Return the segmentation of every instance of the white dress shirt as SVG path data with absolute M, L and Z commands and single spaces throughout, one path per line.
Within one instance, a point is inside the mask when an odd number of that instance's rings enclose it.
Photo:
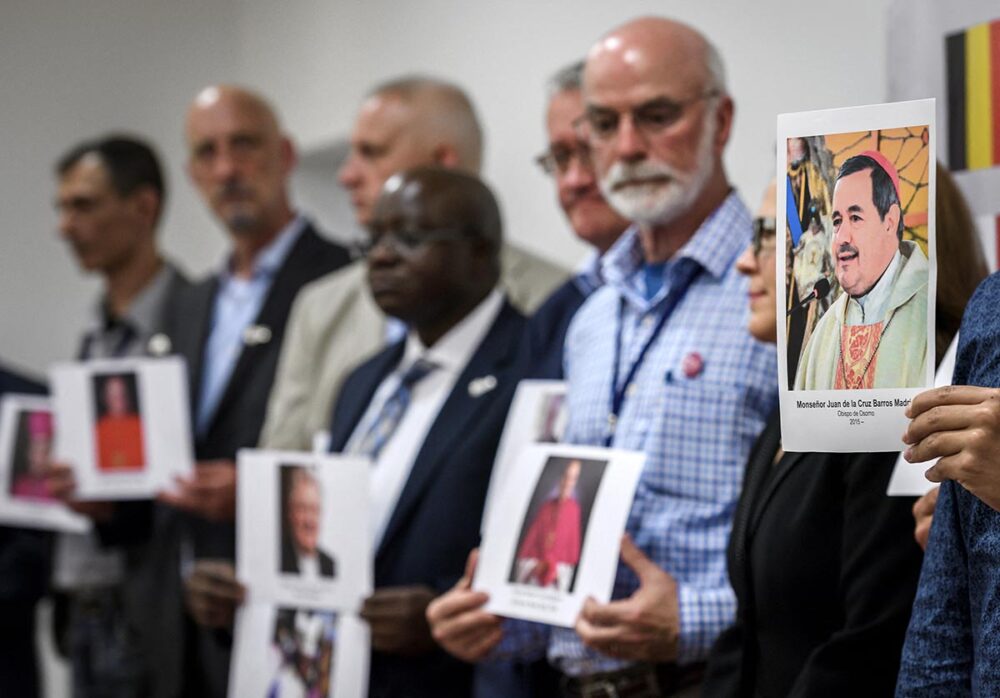
M 318 553 L 311 555 L 305 555 L 297 554 L 297 559 L 299 574 L 303 579 L 314 580 L 319 579 L 319 560 Z
M 385 403 L 398 388 L 402 375 L 420 358 L 435 364 L 436 368 L 412 388 L 410 402 L 397 427 L 382 449 L 373 466 L 371 482 L 371 495 L 374 541 L 377 549 L 415 461 L 436 418 L 455 385 L 456 381 L 492 326 L 503 304 L 503 295 L 494 289 L 479 305 L 432 346 L 426 348 L 413 330 L 408 333 L 403 357 L 397 368 L 382 381 L 346 445 L 345 452 L 352 452 L 380 414 Z

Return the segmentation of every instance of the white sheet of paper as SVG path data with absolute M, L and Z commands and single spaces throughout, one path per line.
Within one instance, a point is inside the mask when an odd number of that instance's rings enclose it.
M 516 465 L 516 457 L 526 445 L 536 443 L 555 443 L 561 441 L 568 415 L 565 400 L 567 385 L 564 380 L 520 380 L 511 404 L 495 458 L 482 518 L 481 531 L 485 531 L 494 500 L 500 496 L 507 475 Z
M 248 603 L 239 610 L 236 621 L 228 695 L 232 698 L 363 698 L 367 696 L 370 644 L 367 624 L 354 615 L 287 607 L 280 608 L 262 603 Z
M 69 463 L 74 467 L 77 483 L 77 496 L 84 500 L 121 500 L 150 498 L 173 484 L 173 477 L 192 473 L 194 463 L 186 365 L 182 357 L 171 356 L 162 358 L 127 358 L 56 364 L 50 372 L 57 429 L 55 454 L 57 460 Z M 109 376 L 127 388 L 127 413 L 115 423 L 102 415 Z M 129 424 L 129 415 L 140 419 L 140 463 L 131 463 L 135 442 L 133 424 Z M 130 447 L 118 448 L 121 443 L 127 443 Z
M 30 454 L 32 436 L 30 422 L 32 415 L 49 415 L 49 436 L 38 435 L 49 442 L 47 452 L 52 449 L 53 421 L 51 401 L 46 397 L 8 393 L 0 399 L 0 523 L 22 527 L 80 533 L 89 531 L 91 527 L 90 520 L 73 512 L 60 501 L 45 498 L 37 491 L 34 495 L 28 490 L 36 490 L 43 485 L 30 472 Z M 42 443 L 34 448 L 45 448 Z
M 924 477 L 924 472 L 935 464 L 938 459 L 917 463 L 908 463 L 900 453 L 889 483 L 887 491 L 888 496 L 921 496 L 938 486 L 938 483 L 932 483 Z M 941 361 L 935 379 L 935 387 L 951 385 L 957 353 L 958 336 L 956 335 Z
M 790 452 L 855 452 L 898 451 L 903 447 L 900 438 L 906 427 L 905 410 L 912 398 L 933 384 L 936 275 L 935 229 L 936 147 L 935 100 L 915 101 L 779 115 L 777 121 L 778 152 L 776 161 L 777 191 L 777 229 L 783 242 L 787 234 L 786 198 L 787 152 L 785 145 L 790 138 L 874 132 L 878 130 L 910 127 L 928 130 L 926 147 L 928 206 L 927 214 L 928 262 L 925 378 L 922 385 L 902 388 L 843 390 L 790 390 L 795 378 L 787 375 L 787 361 L 779 361 L 779 395 L 783 447 Z M 777 244 L 777 310 L 779 319 L 785 318 L 786 280 L 786 244 Z M 778 321 L 779 356 L 785 357 L 787 343 L 786 322 Z M 830 272 L 828 278 L 835 279 L 835 272 Z M 805 363 L 804 354 L 799 371 Z
M 369 512 L 370 462 L 364 458 L 338 455 L 256 450 L 246 449 L 238 453 L 237 550 L 238 576 L 248 587 L 248 594 L 255 601 L 283 605 L 355 612 L 372 590 L 374 557 L 371 545 Z M 333 565 L 333 577 L 322 571 L 322 565 L 315 556 L 303 563 L 291 545 L 296 536 L 318 536 L 312 543 Z M 317 507 L 298 515 L 290 509 L 296 506 L 288 497 L 292 477 L 307 480 L 303 507 Z
M 618 564 L 620 542 L 645 460 L 643 453 L 591 447 L 534 444 L 526 446 L 517 458 L 517 476 L 507 478 L 483 538 L 473 588 L 490 594 L 486 610 L 496 614 L 571 628 L 588 595 L 603 603 L 610 599 Z M 573 496 L 561 497 L 560 490 L 569 491 L 573 469 L 578 473 Z

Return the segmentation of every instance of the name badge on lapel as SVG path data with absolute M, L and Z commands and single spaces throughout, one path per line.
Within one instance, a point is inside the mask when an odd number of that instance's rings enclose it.
M 243 331 L 243 344 L 249 347 L 267 344 L 272 338 L 272 332 L 269 327 L 262 325 L 250 325 Z
M 468 392 L 471 397 L 476 398 L 481 396 L 495 389 L 497 385 L 497 379 L 492 375 L 488 375 L 482 377 L 473 379 L 468 386 Z
M 161 357 L 170 353 L 172 349 L 172 344 L 170 339 L 166 334 L 158 333 L 150 337 L 147 343 L 147 353 L 152 356 L 157 357 Z

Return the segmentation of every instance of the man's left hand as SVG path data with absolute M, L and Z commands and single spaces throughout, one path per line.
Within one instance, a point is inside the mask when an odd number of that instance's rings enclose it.
M 158 500 L 168 505 L 197 515 L 208 520 L 218 522 L 230 522 L 235 520 L 236 498 L 236 467 L 233 461 L 225 460 L 196 462 L 193 475 L 189 477 L 176 477 L 174 491 L 160 493 Z
M 411 656 L 425 654 L 436 647 L 426 617 L 426 608 L 437 595 L 427 586 L 406 586 L 376 589 L 372 596 L 365 600 L 360 616 L 370 624 L 372 648 L 378 651 Z
M 921 462 L 939 458 L 938 462 L 925 473 L 926 477 L 934 483 L 952 479 L 995 510 L 1000 511 L 1000 389 L 966 386 L 948 386 L 927 391 L 915 397 L 906 412 L 912 420 L 902 439 L 909 447 L 903 455 L 910 462 Z
M 621 545 L 621 558 L 638 576 L 640 584 L 638 589 L 628 598 L 601 605 L 591 598 L 587 599 L 574 627 L 586 646 L 612 657 L 629 660 L 656 662 L 676 661 L 680 629 L 678 591 L 676 581 L 639 550 L 629 537 L 624 536 Z

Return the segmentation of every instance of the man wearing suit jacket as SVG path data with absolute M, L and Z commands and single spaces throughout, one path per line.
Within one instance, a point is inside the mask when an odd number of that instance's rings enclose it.
M 176 296 L 165 326 L 175 351 L 187 358 L 194 423 L 196 467 L 192 477 L 179 479 L 172 491 L 162 493 L 153 520 L 151 553 L 137 571 L 148 591 L 145 651 L 152 659 L 152 696 L 224 696 L 227 688 L 230 637 L 198 627 L 184 609 L 181 576 L 199 558 L 235 559 L 235 455 L 239 448 L 256 446 L 291 304 L 301 286 L 348 263 L 345 249 L 322 238 L 308 220 L 292 211 L 287 183 L 296 159 L 292 141 L 283 134 L 274 111 L 262 97 L 241 87 L 211 86 L 199 93 L 187 113 L 186 134 L 189 151 L 188 172 L 200 194 L 227 231 L 233 247 L 222 271 Z
M 528 376 L 534 378 L 558 379 L 563 377 L 563 344 L 572 317 L 591 293 L 603 284 L 600 274 L 600 258 L 619 238 L 630 224 L 608 204 L 601 193 L 590 158 L 590 148 L 575 126 L 584 114 L 582 79 L 584 63 L 580 61 L 559 71 L 550 81 L 550 96 L 546 118 L 548 148 L 535 159 L 544 172 L 554 179 L 559 203 L 576 236 L 594 249 L 590 258 L 582 269 L 553 292 L 530 318 L 524 346 L 530 365 Z
M 112 134 L 76 143 L 56 162 L 58 229 L 81 269 L 100 276 L 103 291 L 95 303 L 75 355 L 82 360 L 161 354 L 169 351 L 169 342 L 163 333 L 164 317 L 171 298 L 189 285 L 187 278 L 163 254 L 158 243 L 157 226 L 165 206 L 166 186 L 158 156 L 149 144 L 134 137 Z M 141 695 L 146 692 L 142 658 L 137 650 L 136 627 L 142 606 L 125 571 L 128 561 L 142 552 L 131 545 L 135 540 L 100 541 L 98 535 L 61 533 L 55 539 L 52 579 L 56 645 L 70 661 L 75 695 Z M 70 500 L 74 487 L 72 463 L 58 463 L 50 467 L 49 486 L 52 495 Z M 69 502 L 74 509 L 104 523 L 115 506 L 107 502 Z M 139 516 L 148 507 L 124 502 L 122 509 Z
M 424 615 L 427 604 L 461 577 L 466 556 L 478 541 L 479 524 L 495 451 L 520 370 L 516 359 L 525 321 L 497 289 L 501 232 L 499 209 L 490 190 L 472 175 L 436 168 L 417 168 L 390 178 L 372 213 L 367 276 L 374 299 L 385 313 L 409 326 L 408 334 L 350 373 L 333 412 L 330 450 L 372 457 L 376 592 L 363 604 L 362 615 L 371 626 L 373 652 L 370 692 L 372 698 L 469 695 L 472 684 L 472 668 L 448 657 L 433 642 Z
M 326 429 L 328 415 L 345 376 L 352 368 L 404 331 L 399 324 L 385 318 L 366 286 L 364 265 L 360 263 L 309 285 L 294 306 L 262 437 L 265 447 L 308 449 L 316 432 Z M 396 172 L 419 166 L 440 166 L 478 175 L 482 158 L 482 131 L 472 103 L 460 88 L 434 78 L 405 77 L 376 86 L 361 104 L 352 133 L 350 152 L 339 173 L 340 184 L 349 192 L 358 222 L 363 226 L 370 224 L 373 204 L 387 179 Z M 500 252 L 501 285 L 513 305 L 525 313 L 533 312 L 566 276 L 565 271 L 511 244 L 504 244 Z

